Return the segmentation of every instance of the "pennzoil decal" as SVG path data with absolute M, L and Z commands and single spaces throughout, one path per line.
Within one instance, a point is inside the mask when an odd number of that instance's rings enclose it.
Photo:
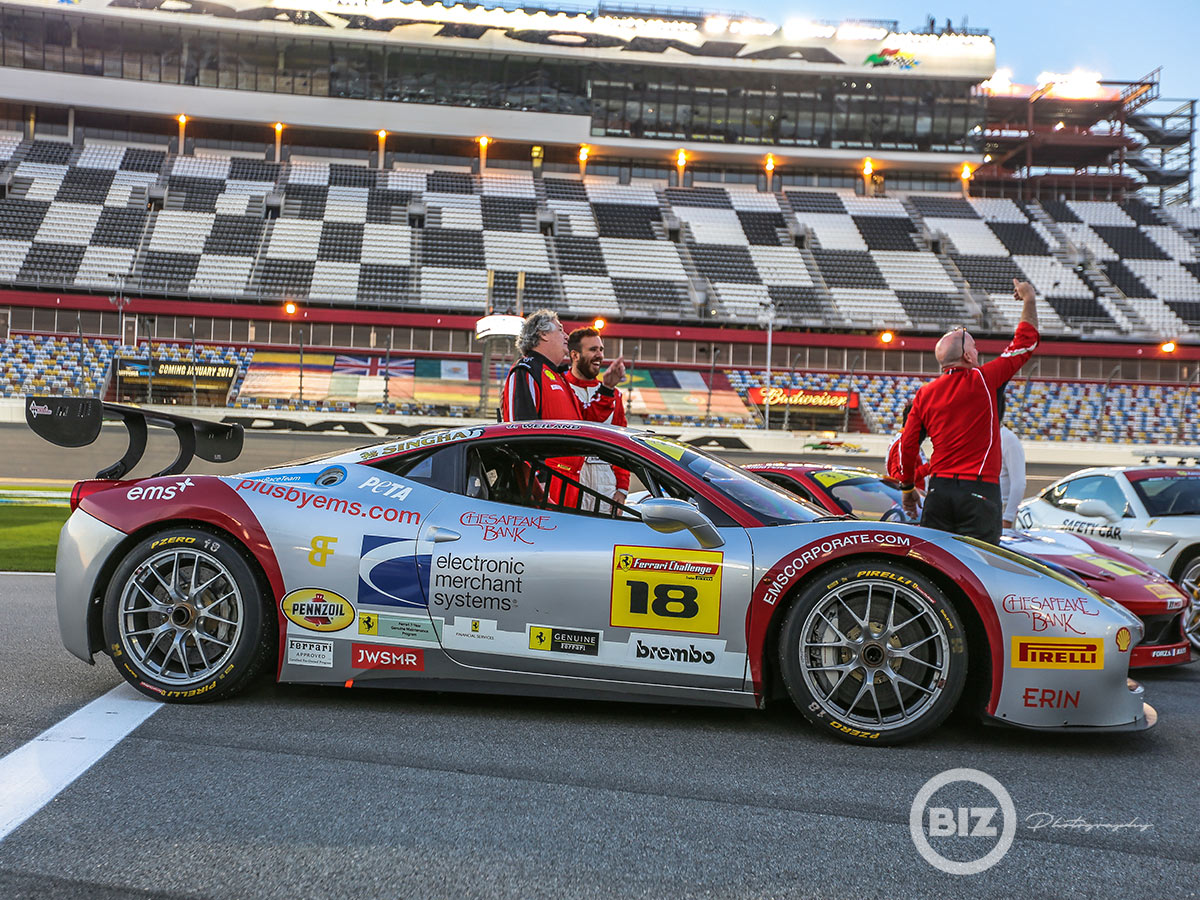
M 356 612 L 350 601 L 333 591 L 327 589 L 305 588 L 291 591 L 281 600 L 281 609 L 289 621 L 307 630 L 321 632 L 333 632 L 342 630 L 355 622 Z

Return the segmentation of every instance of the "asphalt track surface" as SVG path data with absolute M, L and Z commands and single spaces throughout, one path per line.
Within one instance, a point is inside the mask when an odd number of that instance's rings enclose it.
M 1181 898 L 1200 892 L 1195 758 L 1200 735 L 1200 668 L 1192 666 L 1144 677 L 1148 697 L 1162 714 L 1158 728 L 1144 734 L 1041 736 L 954 721 L 921 742 L 896 748 L 852 748 L 812 729 L 785 706 L 763 712 L 535 699 L 281 686 L 265 682 L 241 697 L 218 704 L 163 707 L 0 844 L 0 896 L 7 898 L 188 898 L 759 897 L 869 898 L 1030 897 Z M 0 576 L 0 751 L 7 753 L 120 682 L 107 658 L 91 668 L 62 651 L 56 635 L 52 576 Z M 979 768 L 997 778 L 1011 794 L 1016 810 L 1015 843 L 998 865 L 977 876 L 944 875 L 918 857 L 907 825 L 912 800 L 927 778 L 953 767 Z M 1042 813 L 1099 826 L 1137 822 L 1151 827 L 1096 830 L 1033 828 Z M 961 855 L 982 855 L 970 842 Z
M 1032 735 L 955 719 L 921 742 L 892 748 L 849 747 L 813 729 L 784 703 L 763 712 L 664 706 L 260 684 L 236 699 L 217 704 L 163 707 L 0 843 L 0 898 L 231 898 L 308 898 L 575 897 L 1052 898 L 1056 897 L 1173 898 L 1200 896 L 1200 803 L 1195 762 L 1200 741 L 1200 665 L 1139 676 L 1161 718 L 1157 729 L 1133 735 Z M 52 576 L 1 575 L 0 597 L 0 757 L 8 754 L 122 682 L 106 657 L 90 667 L 63 651 L 57 635 Z M 958 766 L 979 769 L 999 779 L 1015 803 L 1014 844 L 1000 862 L 982 874 L 953 876 L 933 868 L 918 855 L 908 826 L 912 801 L 927 779 Z M 20 442 L 16 429 L 0 429 L 0 477 L 72 478 L 80 453 Z M 239 469 L 353 445 L 356 438 L 254 436 Z M 974 859 L 995 845 L 994 837 L 930 839 L 950 858 Z M 959 788 L 935 795 L 950 807 L 994 805 L 988 795 Z M 117 439 L 111 455 L 84 453 L 106 464 L 124 449 Z M 1034 827 L 1058 816 L 1059 826 Z

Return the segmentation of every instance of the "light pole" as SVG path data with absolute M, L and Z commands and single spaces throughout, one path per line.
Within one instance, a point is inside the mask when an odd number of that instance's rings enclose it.
M 796 364 L 797 359 L 801 356 L 801 352 L 797 352 L 791 359 L 789 367 L 789 389 L 793 386 Z M 789 397 L 789 401 L 785 407 L 784 431 L 790 431 L 790 412 L 792 404 Z
M 767 329 L 767 350 L 765 376 L 766 382 L 766 391 L 764 397 L 765 406 L 764 413 L 764 430 L 770 430 L 770 411 L 771 405 L 770 401 L 771 381 L 772 343 L 776 309 L 774 301 L 770 300 L 764 304 L 765 318 Z M 764 318 L 760 315 L 760 321 Z
M 853 391 L 854 377 L 855 368 L 863 356 L 859 353 L 854 358 L 850 366 L 847 387 L 847 394 L 844 409 L 843 427 L 841 432 L 848 433 L 849 426 L 850 404 L 850 398 Z
M 197 405 L 197 383 L 196 360 L 195 344 L 194 323 L 194 318 L 189 324 L 191 357 L 192 377 L 192 405 L 194 409 Z
M 124 291 L 125 275 L 121 273 L 115 273 L 109 272 L 108 276 L 117 283 L 117 292 L 115 296 L 110 295 L 108 299 L 110 303 L 115 306 L 118 312 L 118 323 L 120 339 L 119 347 L 124 345 L 124 310 L 130 304 L 130 299 L 126 297 Z M 121 400 L 119 379 L 120 363 L 119 349 L 114 359 L 115 385 L 115 396 L 117 403 Z
M 1107 398 L 1112 382 L 1121 368 L 1121 364 L 1117 363 L 1110 372 L 1106 381 L 1096 421 L 1096 425 L 1092 437 L 1092 441 L 1098 441 L 1105 417 Z
M 713 381 L 715 373 L 715 363 L 717 355 L 720 353 L 720 348 L 715 345 L 715 343 L 710 342 L 709 354 L 710 358 L 710 362 L 708 382 L 708 390 L 706 404 L 705 417 L 706 423 L 711 414 L 711 404 L 713 389 Z
M 384 379 L 384 391 L 383 400 L 385 413 L 390 412 L 390 392 L 389 388 L 390 382 L 390 356 L 392 348 L 392 333 L 391 326 L 389 326 L 387 344 L 385 356 Z
M 1181 443 L 1184 441 L 1185 427 L 1184 415 L 1188 398 L 1193 385 L 1200 379 L 1200 367 L 1197 367 L 1192 376 L 1185 387 L 1181 397 L 1179 409 L 1178 420 L 1179 424 L 1177 436 L 1177 441 Z
M 81 322 L 81 312 L 77 312 L 77 338 L 79 345 L 77 356 L 76 374 L 75 378 L 76 384 L 76 395 L 81 396 L 83 380 L 83 342 Z
M 303 404 L 303 385 L 304 363 L 304 328 L 300 325 L 299 332 L 299 400 L 301 407 Z
M 156 319 L 153 317 L 143 317 L 143 321 L 147 326 L 148 363 L 147 374 L 147 404 L 152 403 L 153 366 L 153 337 L 152 332 L 156 324 Z

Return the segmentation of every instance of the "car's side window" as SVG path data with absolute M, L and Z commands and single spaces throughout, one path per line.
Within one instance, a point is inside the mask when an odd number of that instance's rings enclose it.
M 426 485 L 443 490 L 455 490 L 460 478 L 462 453 L 460 445 L 455 444 L 431 449 L 424 452 L 388 458 L 372 464 L 371 467 Z
M 719 524 L 729 524 L 728 517 L 667 473 L 649 466 L 640 458 L 600 443 L 567 438 L 551 439 L 540 436 L 536 439 L 516 439 L 471 442 L 466 448 L 464 478 L 456 491 L 469 497 L 502 503 L 604 518 L 639 518 L 634 505 L 615 502 L 616 470 L 629 473 L 628 495 L 646 492 L 655 497 L 672 497 L 692 502 Z
M 1093 475 L 1078 478 L 1057 486 L 1046 494 L 1046 500 L 1056 507 L 1068 512 L 1074 512 L 1082 500 L 1095 499 L 1105 502 L 1120 516 L 1126 512 L 1127 500 L 1119 485 L 1113 477 L 1104 475 Z
M 811 502 L 815 502 L 811 493 L 801 484 L 796 480 L 789 477 L 772 472 L 760 471 L 756 474 L 776 485 L 794 494 L 804 500 Z

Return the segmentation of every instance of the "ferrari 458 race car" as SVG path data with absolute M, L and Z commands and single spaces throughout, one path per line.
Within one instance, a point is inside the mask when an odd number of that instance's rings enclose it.
M 680 442 L 646 433 L 578 422 L 533 422 L 448 429 L 307 462 L 232 476 L 182 475 L 178 462 L 158 478 L 80 482 L 58 546 L 57 604 L 63 643 L 81 660 L 103 651 L 137 690 L 165 701 L 212 700 L 233 695 L 269 666 L 280 682 L 534 694 L 752 707 L 787 696 L 815 726 L 845 740 L 877 745 L 914 738 L 936 727 L 961 700 L 976 703 L 986 721 L 1036 730 L 1142 730 L 1158 718 L 1127 674 L 1131 650 L 1143 637 L 1139 620 L 1116 604 L 1024 557 L 936 531 L 833 517 L 749 473 Z M 49 415 L 29 422 L 42 435 L 79 446 L 105 413 L 137 422 L 137 412 L 88 400 L 36 398 Z M 585 463 L 622 467 L 648 499 L 634 506 L 597 494 L 572 476 Z M 149 413 L 211 457 L 222 428 Z M 1004 600 L 1014 595 L 1052 604 L 1064 614 L 1040 630 Z
M 1145 637 L 1132 650 L 1130 667 L 1135 668 L 1170 666 L 1192 661 L 1191 647 L 1181 628 L 1189 602 L 1185 592 L 1163 575 L 1132 556 L 1085 536 L 1040 529 L 1028 531 L 1006 531 L 1001 538 L 1001 547 L 1031 557 L 1073 579 L 1083 582 L 1090 590 L 1125 607 L 1142 619 Z M 867 520 L 905 521 L 899 484 L 868 469 L 792 463 L 762 463 L 745 467 L 835 514 L 848 513 Z M 1006 604 L 1025 611 L 1035 632 L 1046 627 L 1048 622 L 1060 618 L 1063 610 L 1015 597 L 1005 599 Z
M 1089 468 L 1067 475 L 1020 505 L 1017 522 L 1024 528 L 1049 528 L 1072 532 L 1125 551 L 1175 580 L 1188 595 L 1190 603 L 1183 627 L 1193 647 L 1200 652 L 1200 468 L 1151 466 Z

